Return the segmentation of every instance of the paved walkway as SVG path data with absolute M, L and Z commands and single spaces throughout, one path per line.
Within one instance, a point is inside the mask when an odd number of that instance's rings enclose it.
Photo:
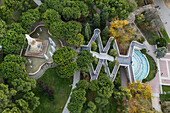
M 76 87 L 76 82 L 77 84 L 80 79 L 80 71 L 75 71 L 74 74 L 72 88 L 72 90 Z M 71 91 L 70 95 L 66 103 L 62 113 L 70 113 L 68 109 L 67 110 L 67 106 L 70 100 L 72 92 L 73 91 Z
M 48 63 L 44 64 L 41 68 L 40 71 L 39 71 L 35 74 L 33 75 L 29 75 L 30 78 L 35 78 L 36 80 L 40 78 L 45 72 L 48 68 L 52 68 L 57 66 L 53 63 Z
M 169 36 L 170 38 L 170 9 L 167 8 L 163 1 L 164 0 L 154 0 L 154 2 L 155 6 L 159 6 L 159 8 L 157 8 L 158 12 L 158 14 L 159 14 L 162 21 Z
M 42 3 L 41 0 L 34 0 L 34 2 L 39 6 L 36 8 L 37 10 Z
M 161 93 L 161 89 L 160 78 L 159 73 L 157 73 L 154 79 L 149 82 L 150 87 L 151 85 L 152 91 L 152 95 L 154 98 L 152 100 L 152 104 L 154 108 L 158 111 L 161 111 L 161 107 L 159 103 L 160 100 L 159 95 Z M 156 58 L 156 54 L 154 54 L 155 49 L 156 51 L 156 46 L 154 45 L 150 45 L 147 41 L 145 37 L 138 27 L 137 27 L 135 23 L 134 22 L 134 27 L 138 30 L 145 39 L 145 42 L 143 43 L 145 46 L 147 50 L 147 54 L 149 54 L 155 61 L 158 67 L 158 71 L 159 70 L 159 66 L 158 65 L 159 59 Z

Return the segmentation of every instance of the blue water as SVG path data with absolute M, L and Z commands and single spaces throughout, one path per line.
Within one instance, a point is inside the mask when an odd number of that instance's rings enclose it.
M 133 60 L 132 66 L 135 78 L 136 82 L 137 80 L 141 80 L 141 81 L 145 78 L 146 78 L 148 73 L 149 67 L 149 63 L 148 63 L 146 58 L 139 50 L 135 49 L 134 50 L 133 57 L 132 58 L 132 62 Z

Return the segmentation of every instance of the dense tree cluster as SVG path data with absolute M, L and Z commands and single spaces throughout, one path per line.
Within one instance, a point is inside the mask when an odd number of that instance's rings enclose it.
M 0 77 L 1 77 L 6 81 L 5 84 L 0 84 L 0 95 L 3 96 L 3 101 L 1 101 L 0 110 L 0 112 L 6 113 L 11 112 L 19 112 L 17 113 L 26 112 L 32 112 L 40 104 L 39 102 L 39 98 L 35 96 L 35 95 L 31 90 L 36 87 L 36 83 L 35 79 L 30 79 L 25 71 L 25 67 L 24 65 L 26 62 L 25 58 L 20 57 L 22 56 L 10 54 L 5 57 L 3 62 L 0 65 L 0 72 L 1 70 Z M 20 95 L 19 97 L 16 95 Z M 6 84 L 8 85 L 5 85 Z M 5 103 L 2 103 L 3 102 Z
M 30 0 L 4 0 L 6 6 L 15 11 L 17 10 L 20 11 L 25 11 L 30 8 L 31 8 L 30 4 Z
M 26 30 L 27 33 L 29 33 L 30 28 L 34 23 L 40 19 L 40 14 L 38 10 L 39 9 L 31 9 L 27 11 L 22 13 L 21 20 L 22 28 L 23 26 L 24 30 Z
M 7 31 L 6 35 L 4 35 L 0 36 L 0 45 L 4 46 L 3 47 L 4 54 L 18 54 L 23 46 L 25 41 L 25 37 L 21 32 L 23 31 L 22 27 L 18 24 L 14 23 L 16 24 L 12 24 L 11 27 L 10 25 L 11 29 Z
M 67 108 L 68 108 L 70 112 L 75 113 L 81 113 L 81 111 L 83 107 L 83 105 L 86 101 L 86 96 L 85 98 L 86 94 L 86 90 L 88 87 L 89 82 L 88 84 L 88 82 L 84 80 L 80 80 L 76 85 L 77 87 L 73 89 L 71 96 L 70 102 L 68 104 Z
M 59 49 L 55 52 L 54 51 L 53 60 L 57 66 L 56 70 L 59 77 L 60 76 L 62 78 L 71 78 L 69 77 L 73 76 L 74 72 L 77 68 L 77 63 L 72 61 L 75 59 L 73 58 L 76 58 L 77 55 L 75 50 L 69 47 L 62 47 Z
M 150 102 L 151 96 L 151 87 L 146 83 L 144 83 L 144 84 L 139 81 L 135 82 L 137 83 L 134 82 L 130 84 L 130 88 L 132 96 L 132 97 L 129 102 L 129 106 L 130 104 L 129 108 L 130 112 L 153 112 L 157 111 L 153 109 L 151 101 Z
M 85 72 L 89 72 L 90 68 L 89 70 L 91 64 L 93 60 L 92 53 L 91 53 L 87 50 L 83 50 L 79 52 L 78 55 L 77 63 L 79 70 L 81 70 Z

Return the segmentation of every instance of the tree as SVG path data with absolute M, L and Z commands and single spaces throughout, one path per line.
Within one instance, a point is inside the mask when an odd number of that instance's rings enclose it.
M 85 37 L 88 42 L 89 38 L 90 36 L 91 38 L 91 29 L 89 23 L 86 23 L 85 30 Z
M 23 12 L 21 18 L 21 22 L 22 26 L 24 29 L 24 31 L 25 29 L 28 34 L 30 28 L 32 25 L 33 24 L 37 21 L 38 21 L 40 17 L 40 13 L 39 13 L 38 9 L 31 9 L 26 12 Z
M 118 56 L 117 50 L 116 49 L 112 49 L 109 51 L 109 55 L 113 56 L 114 58 Z
M 104 39 L 108 39 L 110 34 L 109 31 L 109 29 L 107 25 L 103 30 L 102 33 Z
M 27 62 L 26 58 L 24 57 L 22 57 L 18 55 L 13 54 L 9 54 L 4 57 L 4 62 L 15 62 L 19 64 L 26 64 Z
M 20 1 L 16 0 L 4 0 L 6 6 L 15 11 L 25 11 L 29 9 L 31 7 L 30 2 L 29 0 L 18 0 Z
M 99 14 L 95 13 L 97 14 L 94 14 L 92 21 L 93 26 L 94 30 L 96 28 L 100 28 L 100 18 Z
M 39 7 L 38 11 L 39 9 L 39 12 L 43 13 L 46 12 L 47 8 L 47 4 L 46 3 L 42 3 Z
M 56 68 L 56 72 L 59 77 L 64 78 L 69 78 L 74 75 L 74 71 L 78 70 L 77 69 L 77 63 L 76 62 L 72 62 L 66 65 L 60 65 Z
M 160 47 L 166 47 L 167 46 L 167 42 L 166 39 L 162 38 L 159 38 L 155 41 L 157 42 L 157 46 Z
M 93 61 L 92 53 L 91 53 L 87 50 L 83 50 L 79 52 L 78 55 L 77 63 L 79 70 L 81 70 L 85 72 L 89 72 L 90 68 L 89 70 L 90 67 L 89 67 Z
M 151 87 L 146 83 L 144 83 L 144 84 L 139 81 L 135 82 L 137 83 L 134 82 L 130 84 L 130 88 L 132 96 L 132 97 L 129 102 L 129 112 L 133 112 L 131 113 L 137 112 L 141 113 L 142 112 L 152 112 L 156 111 L 154 110 L 150 101 L 151 97 Z
M 88 89 L 89 83 L 85 80 L 80 80 L 77 84 L 76 82 L 76 87 L 79 88 L 86 89 L 84 90 Z
M 15 96 L 17 92 L 17 91 L 11 88 L 12 89 L 8 88 L 8 85 L 4 85 L 2 82 L 0 85 L 0 95 L 1 97 L 0 101 L 1 99 L 0 106 L 0 112 L 1 112 L 8 106 L 11 101 L 10 98 L 11 100 L 12 96 Z
M 63 39 L 66 38 L 67 32 L 66 23 L 64 21 L 60 20 L 60 21 L 52 23 L 50 26 L 50 31 L 52 34 L 53 35 L 59 38 L 59 39 Z M 56 33 L 56 31 L 57 31 L 57 32 Z
M 6 33 L 6 29 L 7 27 L 6 22 L 1 19 L 0 20 L 0 35 L 4 35 Z
M 91 47 L 92 51 L 96 51 L 98 46 L 97 45 L 95 41 L 93 42 L 92 43 Z
M 96 106 L 91 100 L 89 103 L 88 101 L 88 106 L 90 110 L 94 112 L 96 108 Z
M 52 23 L 60 21 L 61 16 L 60 16 L 58 12 L 57 12 L 53 9 L 46 9 L 48 10 L 44 13 L 42 15 L 43 22 L 44 22 L 46 27 L 49 28 L 50 28 L 51 24 L 54 24 Z
M 1 39 L 0 44 L 1 45 L 3 46 L 3 50 L 4 54 L 7 54 L 5 55 L 10 54 L 18 54 L 20 51 L 23 45 L 25 40 L 25 36 L 22 34 L 18 34 L 16 31 L 12 30 L 8 30 L 6 35 L 5 36 L 1 36 L 0 39 Z
M 80 32 L 81 32 L 82 28 L 82 26 L 80 22 L 72 21 L 70 21 L 66 23 L 63 21 L 59 21 L 57 22 L 53 22 L 55 23 L 51 24 L 50 29 L 50 33 L 51 31 L 52 35 L 56 36 L 60 39 L 62 39 L 72 37 L 76 35 Z
M 108 8 L 105 6 L 104 6 L 101 12 L 100 17 L 100 23 L 101 29 L 104 29 L 106 27 L 106 23 L 108 19 L 109 13 L 108 12 Z M 107 38 L 107 37 L 106 36 L 106 38 Z
M 159 47 L 161 48 L 157 48 L 155 52 L 155 53 L 157 56 L 156 57 L 160 59 L 161 58 L 165 56 L 168 51 L 166 47 Z
M 64 66 L 70 64 L 72 61 L 73 63 L 74 57 L 75 59 L 77 55 L 75 50 L 70 47 L 67 47 L 65 46 L 58 49 L 58 50 L 54 52 L 53 57 L 53 61 L 54 61 L 56 65 L 60 66 Z
M 145 18 L 143 14 L 138 14 L 140 15 L 136 15 L 136 20 L 135 21 L 139 24 L 141 24 L 144 20 L 145 22 Z
M 62 16 L 63 16 L 65 20 L 69 20 L 69 19 L 73 18 L 73 11 L 70 7 L 66 7 L 63 9 Z
M 73 76 L 74 72 L 77 68 L 77 63 L 72 61 L 76 58 L 77 55 L 75 50 L 69 47 L 65 47 L 65 46 L 59 49 L 55 52 L 54 51 L 53 60 L 58 67 L 57 67 L 56 71 L 58 76 L 60 76 L 62 78 L 68 78 L 72 76 Z
M 129 89 L 125 87 L 120 86 L 119 89 L 120 90 L 115 90 L 114 93 L 114 98 L 116 99 L 123 100 L 124 97 L 126 97 L 126 99 L 130 100 L 132 96 L 130 92 L 130 89 Z
M 75 113 L 81 113 L 81 109 L 82 109 L 84 102 L 85 104 L 86 99 L 85 94 L 86 96 L 86 91 L 83 89 L 76 89 L 72 91 L 70 102 L 69 102 L 67 107 L 70 112 Z
M 12 11 L 5 5 L 4 5 L 0 7 L 0 18 L 6 22 L 8 25 L 10 23 L 13 17 L 12 15 Z
M 111 79 L 109 78 L 108 77 L 106 74 L 102 74 L 104 75 L 100 75 L 98 79 L 97 96 L 98 95 L 102 97 L 109 98 L 110 98 L 113 92 L 114 85 Z
M 84 36 L 80 33 L 72 37 L 67 39 L 66 43 L 72 46 L 76 46 L 77 47 L 84 44 Z
M 26 100 L 20 99 L 15 101 L 18 108 L 20 108 L 21 112 L 26 112 L 24 113 L 30 112 L 29 106 L 28 102 L 24 101 Z
M 25 34 L 25 30 L 23 29 L 20 23 L 13 23 L 9 26 L 9 30 L 10 29 L 18 33 L 19 34 Z

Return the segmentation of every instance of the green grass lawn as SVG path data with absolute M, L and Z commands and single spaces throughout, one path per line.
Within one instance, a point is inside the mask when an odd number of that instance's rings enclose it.
M 59 78 L 56 74 L 56 72 L 55 68 L 51 68 L 47 70 L 39 80 L 43 80 L 44 84 L 49 86 L 51 88 L 55 89 L 54 98 L 54 100 L 52 101 L 49 100 L 47 95 L 46 97 L 44 94 L 40 93 L 37 92 L 37 87 L 35 90 L 36 96 L 40 97 L 40 106 L 33 112 L 36 113 L 62 113 L 62 111 L 69 96 L 71 89 L 72 88 L 68 86 L 71 84 L 72 84 L 72 78 L 68 79 L 63 79 Z
M 170 43 L 170 40 L 168 35 L 165 29 L 162 29 L 160 30 L 163 36 L 164 36 L 168 43 Z
M 150 68 L 150 69 L 148 76 L 141 82 L 148 82 L 152 80 L 155 76 L 157 71 L 157 67 L 155 62 L 153 58 L 151 56 L 144 52 L 143 53 L 142 51 L 143 55 L 144 53 L 147 58 L 149 62 Z
M 166 109 L 167 106 L 164 106 L 163 103 L 165 101 L 170 101 L 170 94 L 167 92 L 170 91 L 170 86 L 168 86 L 162 85 L 162 87 L 163 93 L 166 92 L 166 94 L 160 94 L 160 99 L 162 103 L 161 106 L 163 112 L 165 108 Z

